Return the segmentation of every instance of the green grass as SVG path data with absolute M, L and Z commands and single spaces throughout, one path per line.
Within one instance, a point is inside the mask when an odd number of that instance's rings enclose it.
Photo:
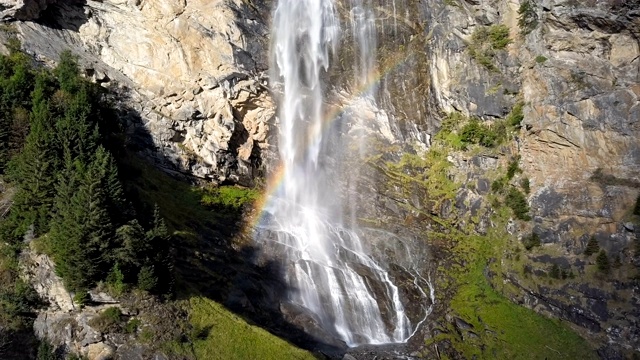
M 206 329 L 193 342 L 193 351 L 197 359 L 220 360 L 232 359 L 241 360 L 245 359 L 249 360 L 258 359 L 264 360 L 299 359 L 316 359 L 312 354 L 296 347 L 258 327 L 250 325 L 242 319 L 228 311 L 221 305 L 209 299 L 198 297 L 189 299 L 189 320 L 195 329 Z
M 450 310 L 465 321 L 473 326 L 472 331 L 479 337 L 462 339 L 453 336 L 454 347 L 466 358 L 496 359 L 597 359 L 596 355 L 587 342 L 560 320 L 553 320 L 542 316 L 531 310 L 513 303 L 493 288 L 485 275 L 485 269 L 500 273 L 500 261 L 489 262 L 491 258 L 501 258 L 509 240 L 503 229 L 509 212 L 504 207 L 497 210 L 498 214 L 493 219 L 496 223 L 496 227 L 491 228 L 486 236 L 461 236 L 454 251 L 467 262 L 464 266 L 452 266 L 447 273 L 455 278 L 457 290 L 450 303 Z

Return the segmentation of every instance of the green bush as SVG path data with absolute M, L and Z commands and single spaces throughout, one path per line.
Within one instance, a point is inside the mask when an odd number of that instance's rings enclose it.
M 525 177 L 521 179 L 520 184 L 521 187 L 525 193 L 526 195 L 530 194 L 530 182 L 529 178 Z
M 521 122 L 523 121 L 524 117 L 523 111 L 524 103 L 520 101 L 516 103 L 509 114 L 506 119 L 507 124 L 512 127 L 518 130 L 521 126 Z
M 138 281 L 137 285 L 140 290 L 148 291 L 152 291 L 156 287 L 158 279 L 155 275 L 153 266 L 143 266 L 140 271 L 138 275 Z
M 135 333 L 140 326 L 141 325 L 141 321 L 139 319 L 135 318 L 134 318 L 130 320 L 129 320 L 126 325 L 125 324 L 124 330 L 126 333 L 131 334 Z
M 523 244 L 525 247 L 525 249 L 530 250 L 541 245 L 541 242 L 538 234 L 534 233 L 531 233 L 531 234 L 523 238 Z
M 497 25 L 493 25 L 489 27 L 489 37 L 491 44 L 492 48 L 498 50 L 503 49 L 512 42 L 509 36 L 509 29 L 506 25 L 501 24 Z
M 597 239 L 593 235 L 589 240 L 585 249 L 583 253 L 586 256 L 590 256 L 598 252 L 600 249 Z
M 553 264 L 550 271 L 549 276 L 556 279 L 560 279 L 561 277 L 561 271 L 558 265 L 557 264 Z
M 37 352 L 36 360 L 56 360 L 58 359 L 56 355 L 55 354 L 55 347 L 47 341 L 45 340 L 40 342 L 38 347 Z
M 100 314 L 89 321 L 89 325 L 99 331 L 104 333 L 118 329 L 122 321 L 122 313 L 119 307 L 110 307 L 101 312 Z
M 531 0 L 527 0 L 522 2 L 519 8 L 518 12 L 519 16 L 518 20 L 518 24 L 521 30 L 524 35 L 528 34 L 535 29 L 538 25 L 538 17 L 535 10 L 535 5 Z
M 539 55 L 535 58 L 536 63 L 540 63 L 539 64 L 546 62 L 548 60 L 545 56 Z
M 468 50 L 471 57 L 489 70 L 494 72 L 498 71 L 497 67 L 493 64 L 493 59 L 496 53 L 496 51 L 504 49 L 512 41 L 509 37 L 509 30 L 507 26 L 501 24 L 488 27 L 479 26 L 474 32 L 471 37 L 471 42 L 468 46 Z
M 119 264 L 117 261 L 108 275 L 106 280 L 108 289 L 111 294 L 117 297 L 122 295 L 126 290 L 126 285 L 124 282 L 124 275 L 120 268 Z
M 479 118 L 473 118 L 463 126 L 460 132 L 460 139 L 463 143 L 472 144 L 478 144 L 485 147 L 495 147 L 501 140 L 498 133 L 491 128 L 491 127 L 480 122 Z
M 513 187 L 510 187 L 509 191 L 505 197 L 505 205 L 512 209 L 513 212 L 517 219 L 528 221 L 531 220 L 531 216 L 529 214 L 529 207 L 527 203 L 526 198 L 520 191 Z
M 604 250 L 600 250 L 600 251 L 596 259 L 596 264 L 599 271 L 604 273 L 608 273 L 611 267 L 611 265 L 607 254 Z
M 491 191 L 494 193 L 501 193 L 504 189 L 506 185 L 507 182 L 506 179 L 501 177 L 502 178 L 497 179 L 491 183 Z
M 521 172 L 521 169 L 520 169 L 518 164 L 520 159 L 517 155 L 514 159 L 512 159 L 508 166 L 507 170 L 506 179 L 510 180 L 514 177 L 517 172 Z
M 90 296 L 86 290 L 80 290 L 75 293 L 75 294 L 73 299 L 76 304 L 82 307 L 90 301 Z

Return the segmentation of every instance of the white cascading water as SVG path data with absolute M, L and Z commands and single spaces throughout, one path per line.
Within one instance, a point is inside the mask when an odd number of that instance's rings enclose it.
M 273 18 L 271 83 L 278 95 L 279 149 L 283 177 L 279 188 L 269 201 L 266 211 L 268 215 L 257 234 L 257 240 L 278 249 L 277 255 L 282 257 L 286 280 L 291 288 L 288 301 L 309 310 L 323 328 L 346 342 L 349 346 L 403 342 L 411 336 L 415 329 L 404 311 L 398 287 L 393 283 L 387 270 L 370 257 L 352 222 L 345 224 L 343 213 L 344 208 L 334 176 L 336 157 L 329 138 L 337 136 L 329 118 L 325 119 L 323 75 L 329 67 L 331 57 L 337 50 L 341 31 L 334 0 L 279 0 Z M 360 56 L 355 65 L 355 82 L 364 85 L 369 80 L 375 57 L 375 27 L 372 12 L 363 5 L 364 0 L 352 0 L 350 16 L 353 37 Z

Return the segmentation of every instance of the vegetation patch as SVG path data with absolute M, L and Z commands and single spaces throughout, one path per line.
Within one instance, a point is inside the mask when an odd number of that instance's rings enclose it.
M 191 349 L 173 344 L 168 347 L 175 352 L 191 354 L 197 359 L 225 360 L 230 359 L 246 360 L 261 359 L 269 360 L 292 359 L 316 359 L 312 354 L 296 347 L 260 328 L 249 324 L 245 321 L 227 310 L 221 305 L 211 300 L 200 297 L 195 297 L 190 299 L 188 303 L 189 319 L 195 331 L 192 332 Z
M 474 32 L 471 37 L 471 41 L 468 45 L 468 52 L 472 58 L 492 72 L 498 72 L 498 68 L 494 64 L 493 60 L 498 51 L 505 49 L 512 41 L 509 37 L 509 29 L 506 25 L 501 24 L 497 25 L 493 25 L 488 27 L 484 26 L 479 26 Z
M 545 56 L 539 55 L 535 58 L 536 63 L 541 64 L 547 61 L 548 60 Z
M 519 16 L 518 20 L 518 24 L 520 28 L 523 35 L 527 35 L 531 32 L 538 26 L 539 22 L 535 7 L 535 2 L 528 0 L 521 2 L 518 12 Z
M 492 287 L 487 274 L 501 274 L 501 261 L 493 261 L 489 259 L 502 258 L 510 237 L 504 230 L 509 214 L 504 208 L 496 209 L 492 220 L 497 225 L 489 229 L 487 236 L 466 235 L 460 234 L 456 236 L 453 251 L 458 258 L 458 263 L 466 265 L 455 265 L 446 270 L 446 275 L 453 279 L 457 290 L 450 303 L 450 309 L 471 327 L 467 332 L 449 328 L 447 335 L 440 335 L 440 340 L 447 339 L 453 343 L 455 348 L 464 358 L 491 359 L 536 359 L 573 358 L 596 359 L 596 355 L 586 341 L 560 321 L 546 318 L 527 308 L 514 304 Z M 562 278 L 562 270 L 558 268 L 558 277 Z M 495 282 L 503 282 L 499 278 Z

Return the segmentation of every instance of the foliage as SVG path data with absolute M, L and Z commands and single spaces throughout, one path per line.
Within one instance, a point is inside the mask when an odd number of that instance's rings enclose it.
M 126 289 L 126 285 L 124 281 L 124 275 L 120 269 L 118 261 L 116 262 L 106 278 L 107 286 L 111 294 L 117 297 L 122 295 Z
M 40 341 L 37 351 L 37 353 L 36 360 L 57 360 L 58 358 L 55 354 L 55 347 L 47 341 L 43 340 L 44 341 Z
M 558 265 L 557 264 L 553 264 L 550 270 L 549 275 L 552 278 L 556 279 L 560 279 L 561 277 L 561 271 Z
M 509 38 L 509 29 L 506 25 L 501 24 L 497 25 L 493 25 L 488 27 L 480 26 L 475 30 L 471 37 L 471 42 L 468 46 L 468 50 L 471 57 L 477 61 L 486 68 L 491 71 L 497 72 L 498 70 L 493 61 L 497 51 L 505 49 L 505 47 L 513 41 Z
M 487 147 L 495 147 L 501 138 L 498 132 L 494 131 L 490 126 L 483 124 L 476 118 L 472 118 L 468 123 L 463 126 L 460 132 L 460 137 L 463 143 L 472 144 L 478 144 Z
M 91 300 L 90 296 L 88 292 L 84 290 L 78 290 L 74 295 L 73 299 L 74 303 L 75 303 L 80 306 L 84 306 L 86 304 Z
M 535 10 L 535 3 L 530 0 L 524 0 L 520 5 L 518 12 L 519 16 L 518 20 L 518 24 L 521 30 L 524 35 L 528 34 L 534 30 L 538 25 L 538 17 Z
M 522 240 L 523 244 L 527 250 L 530 250 L 541 245 L 541 243 L 539 235 L 534 232 L 529 235 L 523 238 Z
M 519 160 L 520 160 L 519 156 L 514 157 L 509 163 L 507 170 L 506 177 L 507 180 L 511 180 L 515 175 L 517 173 L 522 171 L 519 167 Z
M 492 182 L 491 187 L 491 191 L 497 194 L 502 192 L 504 189 L 507 183 L 507 181 L 504 177 L 500 177 Z
M 272 335 L 263 329 L 249 324 L 237 316 L 231 313 L 221 305 L 207 298 L 194 297 L 189 300 L 189 320 L 195 329 L 207 329 L 207 331 L 195 331 L 192 341 L 195 358 L 218 359 L 279 359 L 314 359 L 313 355 L 303 350 L 298 349 L 292 345 Z
M 596 261 L 597 268 L 599 271 L 604 273 L 608 273 L 611 267 L 611 265 L 607 254 L 605 250 L 602 249 L 598 254 Z
M 108 332 L 112 330 L 117 330 L 122 323 L 123 317 L 121 310 L 117 307 L 109 307 L 100 313 L 100 314 L 89 321 L 89 325 L 99 331 L 103 333 Z
M 523 190 L 525 194 L 529 195 L 531 190 L 530 187 L 530 182 L 529 178 L 525 177 L 523 177 L 520 181 L 520 185 Z
M 527 203 L 526 198 L 519 190 L 514 187 L 511 187 L 505 197 L 505 205 L 512 209 L 513 212 L 517 219 L 528 221 L 531 220 L 531 216 L 529 214 L 529 207 Z
M 144 275 L 143 287 L 160 291 L 168 291 L 171 283 L 171 268 L 168 264 L 169 233 L 156 211 L 151 222 L 132 211 L 120 180 L 119 167 L 110 149 L 120 150 L 118 136 L 112 132 L 119 129 L 117 118 L 109 116 L 114 113 L 106 99 L 102 88 L 83 79 L 79 74 L 77 58 L 67 51 L 62 53 L 57 67 L 52 70 L 32 69 L 30 58 L 14 49 L 10 56 L 0 56 L 0 130 L 0 170 L 6 169 L 7 176 L 16 190 L 13 205 L 7 217 L 0 225 L 0 240 L 16 244 L 29 229 L 37 237 L 48 233 L 42 246 L 56 263 L 56 270 L 71 291 L 86 289 L 112 274 L 117 262 L 120 266 L 111 287 L 120 293 L 126 288 L 125 284 L 138 284 L 138 274 Z M 162 276 L 164 286 L 150 286 Z
M 447 310 L 471 325 L 474 336 L 459 335 L 453 325 L 446 329 L 446 333 L 439 335 L 440 339 L 450 341 L 461 354 L 460 358 L 495 359 L 519 359 L 524 358 L 541 359 L 566 358 L 597 359 L 596 355 L 587 342 L 562 322 L 546 318 L 531 310 L 513 303 L 488 282 L 487 271 L 500 273 L 501 261 L 490 261 L 501 256 L 509 235 L 504 231 L 507 215 L 502 210 L 497 209 L 497 215 L 491 220 L 498 224 L 489 229 L 487 236 L 467 235 L 459 235 L 450 240 L 456 243 L 454 251 L 463 265 L 453 265 L 445 272 L 449 276 L 455 278 L 455 292 Z
M 507 124 L 515 129 L 519 129 L 524 118 L 523 110 L 524 104 L 521 100 L 514 105 L 514 106 L 511 111 L 508 115 L 506 119 Z
M 233 186 L 220 186 L 206 189 L 202 197 L 201 202 L 204 207 L 240 209 L 246 204 L 253 202 L 258 198 L 259 192 L 254 189 L 250 189 Z
M 137 287 L 141 290 L 148 291 L 152 291 L 156 287 L 158 279 L 155 275 L 153 266 L 143 266 L 138 274 Z
M 138 318 L 133 318 L 128 321 L 124 328 L 125 333 L 132 334 L 136 332 L 141 325 L 142 324 L 141 320 L 137 319 Z
M 548 60 L 545 56 L 539 55 L 535 58 L 536 63 L 541 64 L 547 61 Z
M 589 240 L 586 247 L 584 251 L 584 255 L 586 256 L 590 256 L 596 253 L 600 250 L 599 244 L 597 240 L 593 235 Z

